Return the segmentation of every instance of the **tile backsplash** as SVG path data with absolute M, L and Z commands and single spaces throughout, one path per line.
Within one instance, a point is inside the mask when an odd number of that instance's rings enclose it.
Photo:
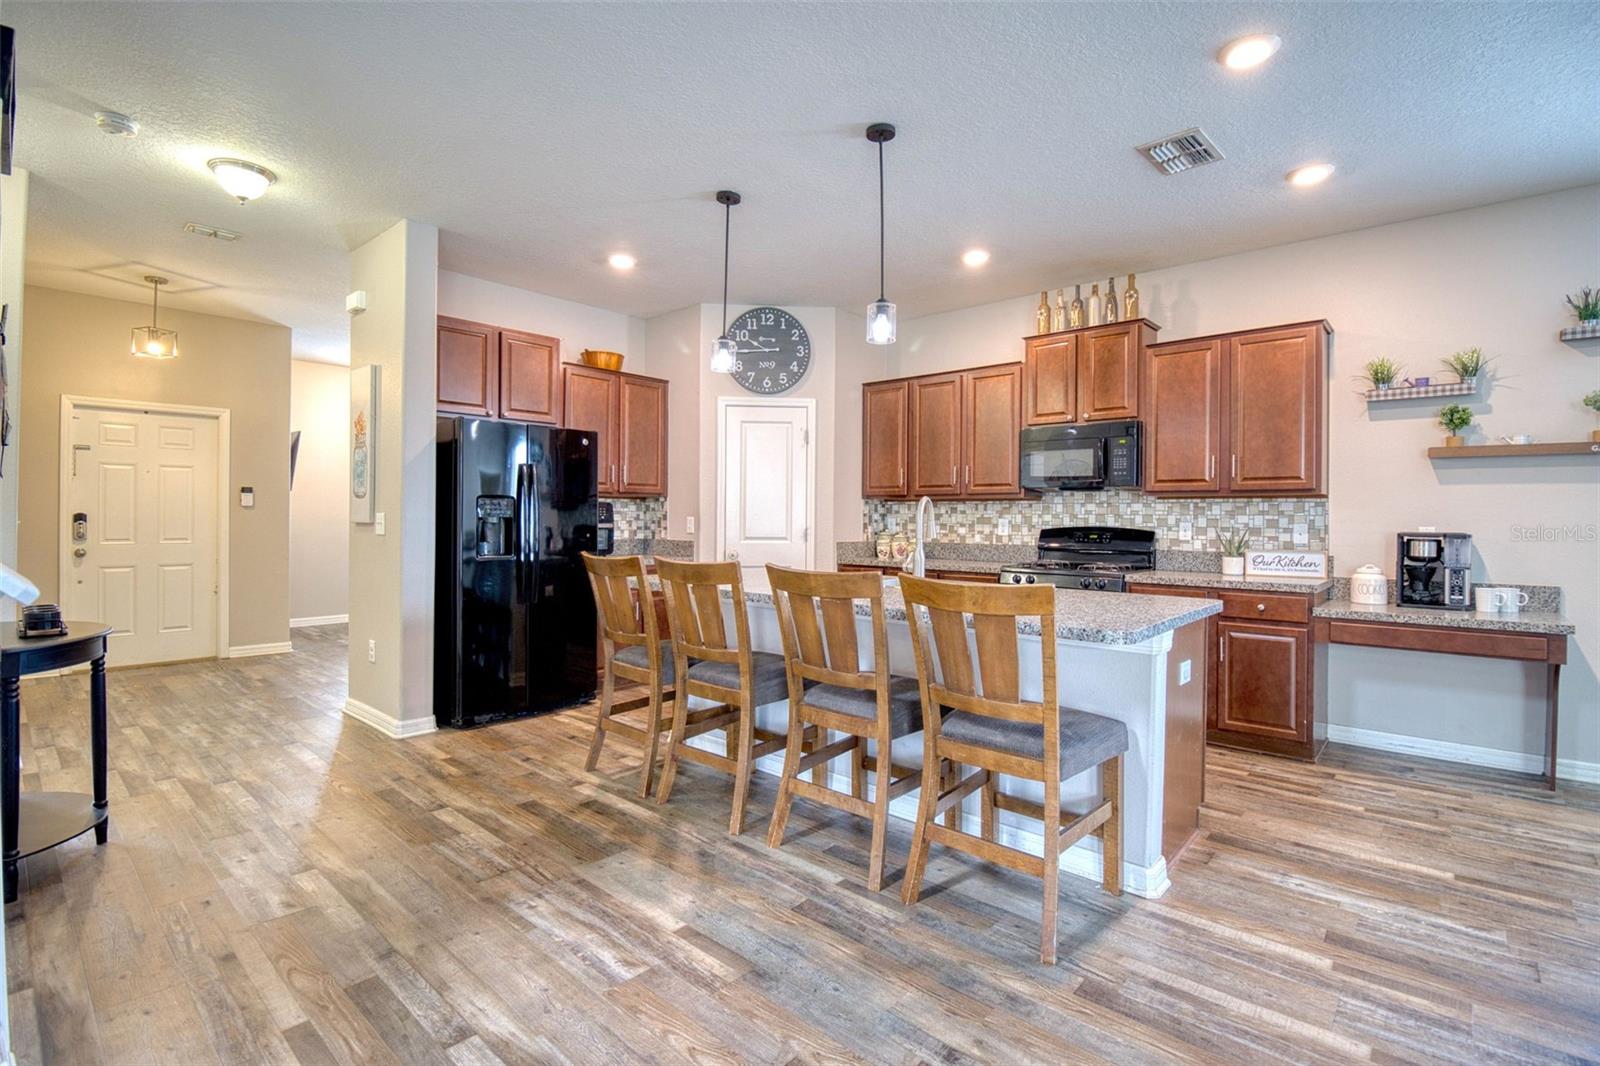
M 666 534 L 666 497 L 653 497 L 648 498 L 609 499 L 613 509 L 615 536 L 618 540 L 633 540 L 648 541 Z
M 1216 551 L 1220 532 L 1243 527 L 1251 531 L 1251 547 L 1326 551 L 1328 543 L 1328 512 L 1326 499 L 1289 498 L 1178 499 L 1154 497 L 1135 490 L 1108 490 L 1100 492 L 1049 493 L 1035 500 L 934 502 L 938 542 L 1033 545 L 1040 527 L 1076 525 L 1112 525 L 1156 530 L 1158 548 L 1170 550 Z M 863 533 L 868 540 L 884 531 L 911 530 L 915 515 L 916 501 L 866 500 Z M 1293 534 L 1296 524 L 1306 525 L 1308 541 L 1304 546 L 1294 545 Z M 1180 540 L 1181 523 L 1186 519 L 1192 524 L 1192 540 Z M 1008 531 L 1000 533 L 1001 519 L 1009 520 Z

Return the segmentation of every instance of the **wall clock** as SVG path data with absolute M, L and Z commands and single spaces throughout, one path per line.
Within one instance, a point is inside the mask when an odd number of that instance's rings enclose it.
M 788 312 L 778 308 L 768 306 L 754 308 L 738 316 L 729 326 L 728 335 L 735 343 L 738 355 L 730 376 L 747 391 L 763 395 L 773 395 L 787 391 L 799 383 L 809 367 L 812 351 L 808 333 L 798 319 Z

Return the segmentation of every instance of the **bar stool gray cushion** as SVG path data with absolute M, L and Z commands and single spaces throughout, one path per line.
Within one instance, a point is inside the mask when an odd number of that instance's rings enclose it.
M 870 722 L 875 721 L 877 712 L 876 692 L 827 684 L 816 684 L 805 693 L 804 704 L 824 710 L 851 715 Z M 889 712 L 891 736 L 899 737 L 922 730 L 922 720 L 919 683 L 916 678 L 890 677 Z
M 649 670 L 648 649 L 643 645 L 631 645 L 620 648 L 614 655 L 615 661 L 643 670 Z M 660 641 L 661 667 L 661 679 L 664 684 L 670 684 L 674 681 L 675 668 L 671 641 Z
M 756 651 L 751 653 L 753 674 L 752 685 L 755 706 L 787 700 L 788 694 L 785 659 L 780 654 Z M 692 663 L 687 670 L 688 679 L 736 690 L 740 687 L 739 667 L 738 663 L 703 660 Z
M 1128 735 L 1125 723 L 1107 717 L 1066 707 L 1059 707 L 1061 730 L 1060 755 L 1061 776 L 1064 780 L 1125 752 L 1128 747 Z M 944 718 L 940 732 L 942 737 L 955 741 L 998 750 L 1028 758 L 1041 759 L 1045 753 L 1042 727 L 961 711 L 953 711 Z

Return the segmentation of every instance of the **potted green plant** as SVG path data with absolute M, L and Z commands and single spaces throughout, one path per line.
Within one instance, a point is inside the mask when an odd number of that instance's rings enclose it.
M 1474 416 L 1469 408 L 1459 404 L 1452 404 L 1441 408 L 1438 414 L 1439 423 L 1447 432 L 1445 444 L 1450 447 L 1457 447 L 1464 444 L 1464 438 L 1459 434 L 1472 424 Z
M 1571 295 L 1566 296 L 1566 301 L 1576 316 L 1580 324 L 1590 324 L 1600 322 L 1600 289 L 1585 287 L 1580 290 L 1577 300 Z
M 1598 414 L 1600 414 L 1600 388 L 1587 394 L 1583 400 L 1584 405 Z M 1591 430 L 1591 442 L 1600 442 L 1600 429 Z
M 1489 361 L 1480 348 L 1475 347 L 1460 351 L 1442 361 L 1444 366 L 1456 374 L 1461 383 L 1475 383 L 1477 378 Z
M 1242 576 L 1244 572 L 1244 555 L 1249 543 L 1249 534 L 1247 530 L 1227 530 L 1218 535 L 1223 554 L 1222 563 L 1222 573 L 1226 576 Z
M 1399 379 L 1402 369 L 1401 364 L 1386 357 L 1377 357 L 1366 363 L 1362 380 L 1367 381 L 1374 389 L 1387 390 Z

